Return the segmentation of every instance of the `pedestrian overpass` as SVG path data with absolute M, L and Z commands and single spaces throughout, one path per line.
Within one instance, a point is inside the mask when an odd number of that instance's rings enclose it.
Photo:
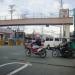
M 19 19 L 5 20 L 0 20 L 0 24 L 1 28 L 3 26 L 15 26 L 20 25 L 18 26 L 31 25 L 67 25 L 65 26 L 73 25 L 73 17 L 67 17 L 63 18 L 31 18 Z M 10 39 L 8 45 L 11 46 L 13 45 L 12 39 L 11 41 Z M 18 40 L 17 42 L 16 40 L 16 44 L 20 45 L 22 42 Z M 3 40 L 0 40 L 0 46 L 4 45 L 3 44 Z M 69 34 L 69 30 L 67 30 L 68 29 L 70 28 L 66 28 L 66 31 L 67 29 L 66 34 L 69 35 L 68 32 Z
M 29 25 L 73 25 L 73 17 L 67 17 L 63 18 L 31 18 L 19 19 L 5 20 L 0 20 L 0 26 L 15 26 L 20 25 L 18 26 Z

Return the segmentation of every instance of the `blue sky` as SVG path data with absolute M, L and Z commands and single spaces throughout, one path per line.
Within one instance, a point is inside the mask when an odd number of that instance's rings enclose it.
M 60 4 L 60 0 L 0 0 L 0 16 L 9 16 L 10 18 L 9 5 L 10 5 L 14 4 L 15 6 L 14 7 L 15 11 L 13 15 L 17 15 L 17 16 L 22 14 L 26 14 L 27 17 L 44 17 L 42 16 L 47 17 L 49 17 L 53 15 L 54 17 L 56 14 L 60 14 L 57 12 L 59 12 Z M 63 0 L 63 8 L 67 8 L 72 9 L 75 7 L 75 0 Z M 28 30 L 25 31 L 30 32 L 31 30 L 30 29 L 35 29 L 36 31 L 35 27 L 29 27 L 29 29 L 26 27 L 24 28 Z M 60 31 L 60 27 L 58 28 L 57 29 L 55 32 L 58 31 Z M 39 28 L 38 26 L 38 30 L 42 30 L 41 29 L 41 27 Z M 73 27 L 71 27 L 71 31 L 73 31 Z M 43 29 L 48 30 L 46 28 Z M 47 28 L 50 29 L 50 28 L 51 27 Z M 56 28 L 54 30 L 54 28 L 53 26 L 54 31 Z M 38 31 L 40 32 L 42 31 Z

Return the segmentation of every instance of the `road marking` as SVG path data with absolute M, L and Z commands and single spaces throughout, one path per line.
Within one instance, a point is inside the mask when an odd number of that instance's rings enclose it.
M 31 64 L 27 63 L 29 64 L 26 64 L 19 68 L 13 71 L 6 75 L 12 75 L 22 70 L 28 66 L 30 65 L 31 67 Z
M 29 66 L 32 66 L 32 64 L 28 62 L 24 63 L 20 62 L 10 62 L 12 63 L 8 63 L 0 65 L 0 68 L 6 66 L 6 65 L 17 64 L 23 64 L 23 66 L 7 74 L 8 75 L 12 75 L 20 71 Z
M 8 63 L 0 65 L 0 68 L 7 65 L 14 64 L 24 64 L 26 63 L 16 62 L 10 62 L 12 63 Z

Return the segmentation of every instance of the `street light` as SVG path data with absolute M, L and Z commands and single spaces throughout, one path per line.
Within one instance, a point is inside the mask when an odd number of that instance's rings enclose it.
M 14 7 L 16 5 L 12 4 L 10 5 L 9 6 L 9 13 L 10 11 L 11 21 L 13 18 L 13 14 L 15 10 Z M 8 28 L 10 28 L 9 25 Z M 12 25 L 11 28 L 12 30 Z
M 10 8 L 9 12 L 10 10 L 11 19 L 12 21 L 13 15 L 14 10 L 15 12 L 14 6 L 16 5 L 13 4 L 8 6 L 10 7 Z

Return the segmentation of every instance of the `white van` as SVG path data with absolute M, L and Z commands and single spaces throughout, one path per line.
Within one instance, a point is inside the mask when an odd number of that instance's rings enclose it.
M 46 38 L 45 41 L 44 45 L 46 45 L 44 46 L 50 45 L 50 47 L 53 47 L 58 45 L 63 42 L 62 41 L 62 40 L 59 39 L 61 38 Z

